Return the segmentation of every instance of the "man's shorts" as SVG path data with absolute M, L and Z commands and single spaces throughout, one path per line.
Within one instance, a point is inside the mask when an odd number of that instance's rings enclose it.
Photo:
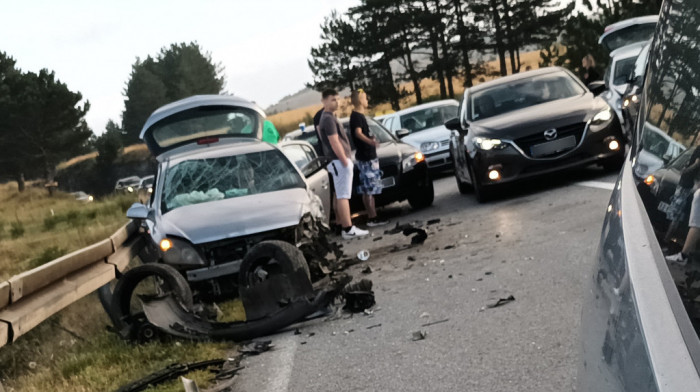
M 381 179 L 382 175 L 380 168 L 378 158 L 370 161 L 358 161 L 357 164 L 359 172 L 359 179 L 358 194 L 369 195 L 377 195 L 381 193 L 382 189 L 382 183 Z
M 328 164 L 327 169 L 332 176 L 336 197 L 338 199 L 351 199 L 351 194 L 353 178 L 353 166 L 352 162 L 346 167 L 342 164 L 340 160 L 334 160 Z

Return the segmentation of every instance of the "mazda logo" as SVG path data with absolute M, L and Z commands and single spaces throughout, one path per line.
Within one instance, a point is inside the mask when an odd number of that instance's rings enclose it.
M 546 140 L 553 140 L 557 138 L 557 130 L 555 129 L 549 129 L 544 131 L 544 136 Z

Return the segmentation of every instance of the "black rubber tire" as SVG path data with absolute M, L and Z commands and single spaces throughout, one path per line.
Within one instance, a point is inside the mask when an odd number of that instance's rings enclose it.
M 480 184 L 475 175 L 473 167 L 469 164 L 469 171 L 472 183 L 472 186 L 476 200 L 480 203 L 483 203 L 488 201 L 491 199 L 492 195 L 490 191 L 484 189 L 484 187 Z
M 423 183 L 415 189 L 415 192 L 408 196 L 408 201 L 411 207 L 415 210 L 423 209 L 431 206 L 434 200 L 434 188 L 432 179 L 429 174 L 426 174 L 426 178 L 425 178 Z
M 455 169 L 455 173 L 454 173 L 460 194 L 467 194 L 471 192 L 472 192 L 473 188 L 472 188 L 471 184 L 464 182 L 460 180 L 456 167 Z
M 275 240 L 271 240 L 258 243 L 249 250 L 244 257 L 239 270 L 239 283 L 241 287 L 249 287 L 256 284 L 259 280 L 255 275 L 255 270 L 259 267 L 265 265 L 269 266 L 266 270 L 269 273 L 291 274 L 301 268 L 310 280 L 310 273 L 308 264 L 302 252 L 295 246 L 287 242 Z M 269 265 L 269 261 L 273 259 L 279 264 L 276 265 Z
M 158 277 L 164 282 L 164 286 L 168 292 L 174 293 L 184 308 L 188 310 L 192 308 L 193 302 L 192 292 L 186 279 L 174 267 L 164 264 L 160 264 L 150 263 L 137 266 L 124 273 L 117 282 L 112 295 L 112 304 L 111 306 L 115 321 L 118 320 L 117 330 L 124 328 L 126 323 L 130 323 L 131 311 L 131 300 L 134 291 L 140 282 L 149 277 Z

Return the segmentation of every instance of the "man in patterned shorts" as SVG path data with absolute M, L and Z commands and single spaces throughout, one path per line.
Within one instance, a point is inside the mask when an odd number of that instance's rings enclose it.
M 359 172 L 359 181 L 358 194 L 362 195 L 363 202 L 368 216 L 367 226 L 373 227 L 383 225 L 389 223 L 385 220 L 378 219 L 376 211 L 374 195 L 380 194 L 382 190 L 381 174 L 382 175 L 377 157 L 376 149 L 380 144 L 373 135 L 370 130 L 364 114 L 368 106 L 368 101 L 366 93 L 359 88 L 351 93 L 351 102 L 354 108 L 351 114 L 349 123 L 352 137 L 356 148 L 356 152 L 355 157 Z

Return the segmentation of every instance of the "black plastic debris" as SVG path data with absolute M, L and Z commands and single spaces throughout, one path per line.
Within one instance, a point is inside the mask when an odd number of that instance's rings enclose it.
M 265 341 L 257 341 L 251 342 L 240 347 L 239 347 L 238 351 L 243 354 L 252 355 L 257 355 L 267 351 L 272 347 L 270 339 Z
M 403 235 L 408 236 L 415 234 L 411 239 L 411 244 L 416 245 L 424 243 L 427 238 L 427 232 L 422 229 L 414 227 L 408 227 L 403 230 Z
M 344 309 L 356 313 L 362 312 L 366 309 L 370 308 L 376 304 L 374 293 L 372 289 L 373 284 L 371 280 L 363 279 L 359 281 L 359 282 L 347 285 L 343 291 L 343 295 L 345 299 L 345 304 Z
M 444 323 L 450 320 L 449 319 L 449 318 L 445 319 L 444 319 L 432 322 L 426 323 L 421 325 L 422 327 L 426 327 L 438 324 Z
M 374 271 L 372 269 L 369 265 L 367 266 L 363 269 L 362 270 L 361 272 L 364 274 L 370 274 Z
M 427 332 L 423 331 L 416 331 L 412 333 L 412 341 L 417 341 L 424 340 L 427 336 Z
M 383 326 L 382 325 L 381 323 L 377 324 L 376 324 L 366 327 L 366 329 L 371 329 L 379 327 Z
M 382 240 L 384 238 L 381 236 L 377 237 L 376 237 L 372 240 L 375 242 Z
M 514 301 L 515 301 L 515 296 L 511 295 L 506 298 L 502 298 L 498 299 L 495 303 L 492 303 L 485 306 L 488 308 L 494 308 L 502 306 Z
M 427 224 L 428 226 L 433 225 L 439 223 L 440 223 L 441 219 L 439 218 L 435 218 L 437 219 L 432 219 L 427 221 Z
M 488 276 L 488 275 L 492 275 L 492 272 L 490 271 L 486 271 L 484 274 Z
M 449 246 L 445 246 L 444 249 L 445 250 L 453 249 L 456 247 L 453 245 L 447 245 Z
M 414 256 L 409 256 L 408 255 L 407 260 L 412 262 L 417 260 L 416 259 Z
M 294 335 L 301 335 L 302 333 L 300 329 L 298 328 L 296 328 L 294 332 Z
M 217 359 L 193 363 L 183 364 L 173 364 L 165 368 L 155 372 L 141 379 L 119 388 L 116 392 L 134 392 L 143 391 L 151 387 L 176 378 L 179 376 L 184 375 L 194 370 L 203 369 L 213 367 L 220 368 L 227 361 L 222 359 Z

